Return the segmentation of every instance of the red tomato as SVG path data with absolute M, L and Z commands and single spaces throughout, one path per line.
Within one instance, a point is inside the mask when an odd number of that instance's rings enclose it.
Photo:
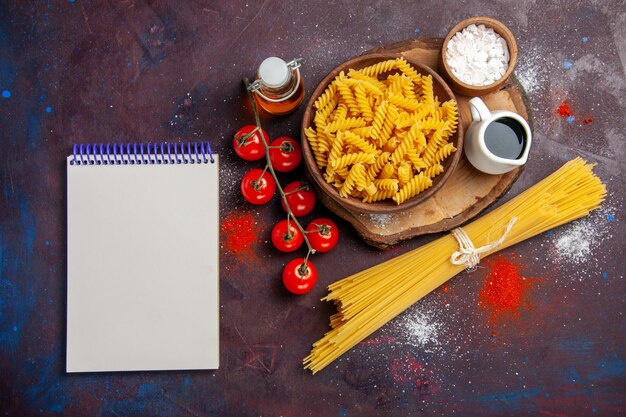
M 274 170 L 281 172 L 289 172 L 295 169 L 300 163 L 302 159 L 302 151 L 300 145 L 293 138 L 287 137 L 280 137 L 271 142 L 269 152 L 270 159 L 272 163 Z
M 269 172 L 258 169 L 253 169 L 244 175 L 241 184 L 241 191 L 244 199 L 253 204 L 260 205 L 264 204 L 271 200 L 275 192 L 276 184 L 274 179 Z
M 311 262 L 307 260 L 306 265 L 304 262 L 304 258 L 296 258 L 288 263 L 283 270 L 282 279 L 285 286 L 291 293 L 298 294 L 304 294 L 310 291 L 314 287 L 317 280 L 317 270 Z
M 302 233 L 296 226 L 294 220 L 282 220 L 275 225 L 272 231 L 271 238 L 272 242 L 277 249 L 283 252 L 292 252 L 296 250 L 300 247 L 304 240 Z
M 286 186 L 284 190 L 288 204 L 294 216 L 298 217 L 306 215 L 312 211 L 316 202 L 316 197 L 314 192 L 310 188 L 306 182 L 302 181 L 294 181 Z M 287 211 L 284 200 L 280 200 L 284 210 Z
M 264 157 L 265 153 L 264 146 L 262 142 L 260 133 L 255 125 L 246 125 L 237 131 L 233 139 L 233 147 L 238 156 L 245 160 L 252 161 L 258 160 Z M 262 130 L 266 143 L 269 141 L 269 137 L 266 131 Z
M 309 223 L 306 228 L 307 237 L 312 247 L 318 252 L 327 252 L 337 245 L 339 234 L 339 230 L 334 222 L 325 218 L 317 218 Z

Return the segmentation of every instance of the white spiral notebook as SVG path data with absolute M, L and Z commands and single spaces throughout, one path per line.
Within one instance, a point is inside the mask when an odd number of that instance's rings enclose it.
M 75 145 L 73 153 L 67 159 L 67 269 L 67 372 L 207 369 L 217 369 L 219 364 L 219 205 L 218 156 L 211 153 L 208 143 Z

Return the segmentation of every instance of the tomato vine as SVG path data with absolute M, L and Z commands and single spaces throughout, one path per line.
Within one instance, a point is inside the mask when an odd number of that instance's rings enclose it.
M 297 218 L 292 209 L 287 194 L 281 185 L 274 168 L 271 156 L 272 152 L 269 151 L 277 145 L 268 145 L 269 139 L 265 131 L 262 129 L 259 112 L 255 101 L 249 88 L 250 84 L 248 79 L 244 77 L 243 82 L 254 113 L 256 129 L 261 138 L 260 142 L 264 148 L 266 160 L 266 166 L 263 172 L 268 171 L 273 178 L 276 186 L 281 198 L 283 207 L 287 213 L 287 218 L 288 226 L 292 220 L 307 247 L 307 253 L 305 257 L 292 260 L 288 265 L 293 270 L 293 262 L 297 260 L 299 263 L 297 270 L 297 274 L 300 278 L 307 277 L 314 274 L 316 279 L 317 272 L 308 258 L 316 252 L 309 239 L 305 230 Z M 286 233 L 290 233 L 289 225 Z M 295 293 L 304 293 L 300 291 Z M 287 288 L 291 290 L 289 286 Z

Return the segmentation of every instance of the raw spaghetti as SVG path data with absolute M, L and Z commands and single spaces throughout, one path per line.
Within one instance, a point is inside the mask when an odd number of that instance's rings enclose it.
M 335 302 L 338 312 L 330 318 L 331 330 L 321 339 L 314 344 L 310 355 L 304 359 L 304 366 L 315 374 L 406 309 L 464 269 L 466 265 L 456 265 L 451 262 L 451 254 L 459 249 L 458 243 L 451 233 L 417 249 L 343 279 L 329 286 L 329 294 L 323 299 Z M 543 232 L 586 215 L 600 205 L 606 194 L 606 187 L 592 171 L 593 166 L 579 157 L 566 163 L 554 173 L 497 209 L 462 228 L 477 249 L 499 239 L 511 223 L 511 219 L 516 219 L 504 241 L 497 247 L 493 247 L 480 255 L 484 257 Z

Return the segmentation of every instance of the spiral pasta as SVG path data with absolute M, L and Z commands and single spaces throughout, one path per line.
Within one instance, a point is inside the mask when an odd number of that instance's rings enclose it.
M 335 132 L 339 130 L 347 130 L 351 128 L 357 127 L 361 127 L 365 126 L 366 122 L 363 118 L 350 117 L 350 118 L 341 119 L 334 121 L 327 125 L 324 131 L 327 133 L 331 133 Z
M 413 140 L 408 134 L 400 143 L 397 147 L 393 152 L 391 156 L 391 162 L 395 164 L 400 164 L 402 160 L 407 153 L 413 146 Z
M 376 178 L 388 161 L 390 156 L 390 152 L 382 152 L 378 157 L 373 164 L 370 164 L 367 170 L 367 175 L 372 181 Z
M 360 179 L 361 177 L 365 176 L 365 169 L 363 164 L 359 163 L 352 166 L 344 182 L 339 190 L 339 194 L 343 197 L 347 197 Z
M 406 97 L 400 95 L 395 93 L 390 93 L 388 97 L 389 102 L 408 111 L 414 111 L 419 108 L 419 104 L 416 100 Z
M 380 201 L 385 200 L 391 198 L 396 195 L 396 191 L 392 190 L 385 190 L 383 189 L 378 191 L 374 194 L 365 196 L 362 201 L 367 203 L 371 203 Z
M 332 115 L 332 122 L 345 119 L 347 116 L 348 111 L 348 107 L 345 104 L 341 103 L 333 110 Z
M 314 107 L 318 109 L 324 108 L 335 96 L 337 90 L 336 85 L 333 81 L 328 87 L 316 100 L 314 103 Z
M 316 163 L 317 167 L 321 169 L 327 165 L 327 160 L 326 153 L 320 151 L 319 144 L 319 140 L 316 131 L 309 127 L 304 130 L 305 135 L 310 143 L 313 150 Z
M 422 77 L 421 81 L 422 93 L 421 95 L 424 102 L 427 106 L 434 105 L 434 99 L 433 80 L 431 75 L 425 76 L 427 77 Z
M 395 179 L 377 179 L 373 181 L 373 183 L 378 189 L 385 190 L 393 190 L 397 192 L 399 188 L 399 180 Z
M 439 149 L 447 143 L 445 140 L 446 125 L 443 127 L 438 129 L 433 133 L 424 150 L 424 160 L 428 165 L 432 164 L 435 160 L 435 154 L 437 151 Z
M 418 84 L 422 78 L 420 74 L 403 58 L 397 58 L 396 61 L 395 66 L 405 75 L 411 79 L 414 83 Z
M 386 85 L 375 77 L 370 76 L 366 75 L 359 71 L 350 70 L 348 74 L 349 79 L 356 84 L 359 84 L 359 81 L 363 81 L 364 86 L 367 92 L 376 95 L 382 95 L 386 87 Z
M 364 83 L 359 83 L 355 88 L 355 98 L 359 109 L 362 114 L 365 121 L 371 121 L 374 117 L 374 113 L 373 113 L 366 95 Z
M 340 131 L 340 133 L 336 135 L 333 142 L 329 152 L 328 160 L 329 164 L 327 167 L 327 172 L 333 172 L 334 170 L 329 169 L 332 168 L 333 162 L 337 159 L 341 157 L 343 144 L 343 136 Z
M 383 168 L 380 173 L 378 177 L 378 178 L 383 179 L 394 178 L 392 177 L 397 176 L 397 169 L 393 164 L 389 163 L 387 163 Z
M 400 139 L 396 137 L 392 137 L 385 143 L 383 145 L 382 149 L 385 151 L 392 153 L 394 152 L 400 143 Z
M 367 67 L 360 70 L 363 74 L 372 77 L 374 77 L 391 70 L 396 66 L 396 60 L 386 60 Z
M 395 128 L 398 129 L 403 129 L 412 126 L 416 121 L 414 118 L 413 114 L 405 111 L 400 111 L 395 123 Z
M 407 152 L 407 157 L 413 166 L 414 170 L 419 172 L 423 169 L 427 168 L 427 164 L 425 162 L 414 149 L 412 149 Z
M 350 133 L 351 132 L 363 138 L 369 138 L 371 135 L 372 127 L 370 126 L 364 126 L 366 127 L 362 127 L 350 129 Z
M 389 105 L 386 112 L 386 117 L 380 132 L 380 135 L 378 139 L 381 146 L 383 146 L 387 142 L 387 138 L 389 138 L 394 127 L 395 120 L 398 118 L 398 112 L 397 108 L 393 105 Z
M 324 179 L 338 190 L 340 196 L 361 198 L 365 202 L 374 202 L 390 199 L 399 204 L 413 197 L 432 185 L 432 179 L 443 172 L 445 160 L 457 149 L 448 141 L 458 128 L 458 109 L 455 100 L 441 102 L 434 93 L 432 76 L 421 74 L 403 58 L 382 61 L 360 70 L 350 69 L 337 75 L 327 88 L 314 102 L 315 112 L 312 125 L 304 129 L 304 133 L 314 154 L 316 164 L 323 172 Z
M 344 134 L 345 143 L 353 145 L 357 148 L 364 152 L 371 153 L 376 153 L 377 149 L 371 142 L 367 141 L 361 136 L 347 130 Z
M 347 106 L 350 112 L 356 114 L 359 112 L 358 103 L 357 105 L 356 99 L 350 87 L 346 83 L 342 81 L 337 81 L 337 88 L 340 96 Z
M 359 153 L 351 153 L 342 155 L 340 158 L 333 160 L 332 166 L 334 170 L 338 170 L 347 166 L 355 164 L 364 162 L 370 164 L 374 162 L 376 153 L 369 153 L 361 152 Z
M 406 161 L 402 161 L 398 167 L 398 180 L 400 185 L 403 186 L 409 182 L 411 180 L 412 176 L 412 170 L 410 165 Z
M 439 164 L 448 157 L 451 153 L 456 151 L 456 149 L 452 143 L 446 143 L 446 144 L 440 147 L 437 151 L 434 156 L 434 163 Z
M 372 129 L 370 134 L 371 138 L 376 140 L 380 137 L 380 133 L 383 127 L 387 113 L 388 102 L 386 100 L 381 102 L 381 103 L 376 109 L 373 120 L 372 125 Z
M 433 178 L 443 172 L 444 169 L 442 165 L 438 164 L 429 167 L 423 172 L 425 176 L 430 177 L 428 178 Z
M 455 131 L 458 123 L 458 110 L 455 102 L 451 101 L 447 101 L 442 104 L 441 108 L 443 112 L 442 119 L 449 122 L 449 128 Z
M 414 177 L 391 198 L 398 204 L 402 204 L 401 203 L 423 191 L 431 186 L 432 186 L 432 180 L 428 177 L 421 173 Z

